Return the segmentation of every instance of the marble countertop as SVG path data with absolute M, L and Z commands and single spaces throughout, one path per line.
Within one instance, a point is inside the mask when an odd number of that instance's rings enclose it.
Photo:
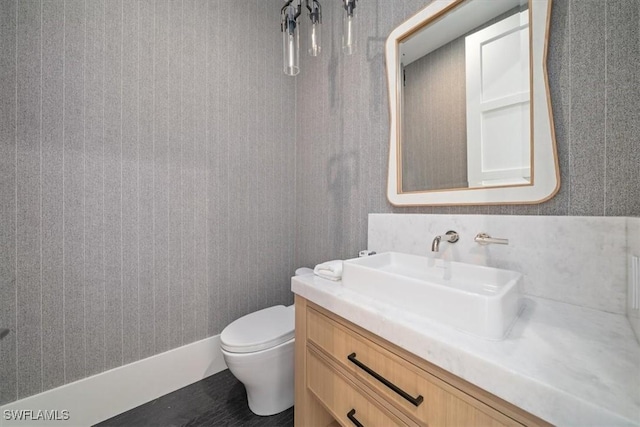
M 292 277 L 292 291 L 301 296 L 370 331 L 420 357 L 555 425 L 591 425 L 595 426 L 640 425 L 640 347 L 626 317 L 540 298 L 525 297 L 523 312 L 502 341 L 492 341 L 476 337 L 361 295 L 342 286 L 340 282 L 334 282 L 310 275 Z

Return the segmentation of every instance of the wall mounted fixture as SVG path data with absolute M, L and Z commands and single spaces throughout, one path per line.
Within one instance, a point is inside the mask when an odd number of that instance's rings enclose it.
M 343 16 L 342 48 L 344 54 L 351 55 L 355 52 L 356 44 L 356 12 L 355 12 L 357 0 L 343 0 L 344 4 L 345 13 Z
M 474 241 L 482 245 L 493 244 L 509 245 L 509 240 L 505 238 L 496 238 L 492 237 L 486 233 L 482 232 L 480 233 L 479 233 L 475 236 Z
M 311 23 L 309 27 L 309 40 L 310 46 L 308 50 L 309 54 L 314 57 L 319 55 L 321 51 L 321 34 L 322 14 L 320 2 L 317 0 L 306 0 L 306 6 L 309 11 L 309 16 Z
M 295 76 L 300 72 L 299 61 L 299 19 L 302 9 L 302 0 L 286 0 L 281 10 L 281 31 L 283 35 L 283 72 L 289 76 Z M 305 0 L 305 5 L 309 12 L 310 25 L 308 30 L 309 40 L 309 47 L 308 51 L 310 56 L 318 56 L 321 52 L 321 37 L 322 9 L 319 0 Z M 356 47 L 356 15 L 355 11 L 357 0 L 341 0 L 345 12 L 343 16 L 342 50 L 347 55 L 352 55 Z
M 459 239 L 459 235 L 456 231 L 450 230 L 443 235 L 437 235 L 432 242 L 431 252 L 438 252 L 441 241 L 451 243 L 456 243 Z
M 297 0 L 297 6 L 293 0 L 288 0 L 281 10 L 281 31 L 283 35 L 283 50 L 284 74 L 290 76 L 294 76 L 298 74 L 300 70 L 299 65 L 299 38 L 298 19 L 301 13 L 301 0 Z

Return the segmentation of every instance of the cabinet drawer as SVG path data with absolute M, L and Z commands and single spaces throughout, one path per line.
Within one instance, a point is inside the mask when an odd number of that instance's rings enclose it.
M 319 356 L 312 349 L 307 349 L 307 386 L 340 423 L 346 426 L 358 426 L 358 422 L 363 426 L 401 426 L 406 425 L 375 403 L 355 386 L 352 382 L 333 369 Z
M 441 380 L 392 352 L 313 309 L 307 309 L 307 338 L 337 363 L 376 391 L 398 409 L 420 423 L 432 426 L 477 425 L 488 426 L 521 425 L 512 419 Z

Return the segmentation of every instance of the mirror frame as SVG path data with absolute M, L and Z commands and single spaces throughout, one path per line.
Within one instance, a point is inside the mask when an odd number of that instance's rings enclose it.
M 503 186 L 403 192 L 401 188 L 401 168 L 399 164 L 401 149 L 401 129 L 399 125 L 400 75 L 399 47 L 401 42 L 451 10 L 465 2 L 478 0 L 433 0 L 424 8 L 394 29 L 387 39 L 385 48 L 390 114 L 390 139 L 388 173 L 387 196 L 390 203 L 396 206 L 526 204 L 542 203 L 550 199 L 558 192 L 560 185 L 559 167 L 548 80 L 547 63 L 548 36 L 552 5 L 552 0 L 529 0 L 530 29 L 531 123 L 532 168 L 531 185 Z

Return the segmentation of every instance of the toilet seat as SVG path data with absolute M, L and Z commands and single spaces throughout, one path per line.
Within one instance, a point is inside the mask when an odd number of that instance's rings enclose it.
M 263 309 L 246 315 L 236 320 L 227 326 L 221 333 L 221 347 L 226 351 L 234 353 L 246 353 L 255 352 L 274 347 L 278 345 L 294 338 L 295 314 L 293 308 L 280 305 Z

